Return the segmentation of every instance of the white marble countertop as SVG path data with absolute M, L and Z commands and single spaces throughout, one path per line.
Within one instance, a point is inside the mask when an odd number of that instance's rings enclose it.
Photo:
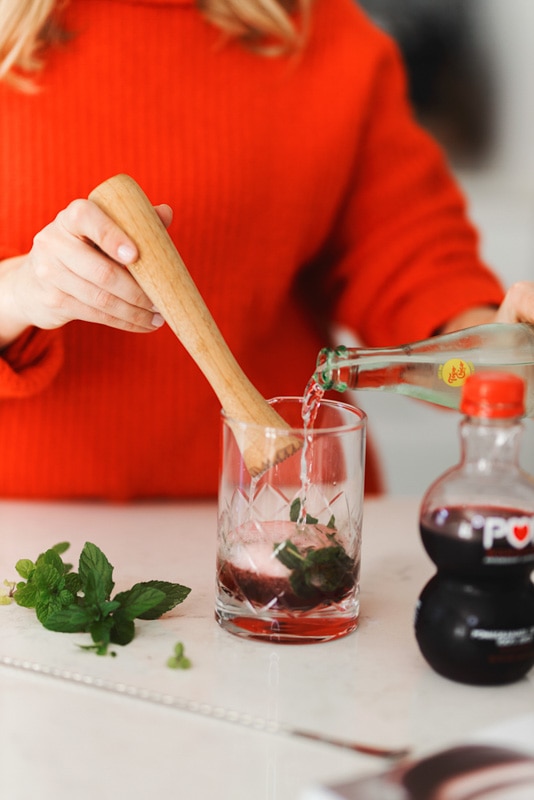
M 458 685 L 433 674 L 420 655 L 413 634 L 413 613 L 418 594 L 434 570 L 419 541 L 416 498 L 389 497 L 365 502 L 362 567 L 362 616 L 358 631 L 335 642 L 302 646 L 245 641 L 220 629 L 214 621 L 216 510 L 215 504 L 104 505 L 0 502 L 0 579 L 17 579 L 14 566 L 19 557 L 33 558 L 58 541 L 71 541 L 70 556 L 75 564 L 85 540 L 99 545 L 114 566 L 117 591 L 153 578 L 184 583 L 193 589 L 186 601 L 159 621 L 136 623 L 137 637 L 113 658 L 86 653 L 75 645 L 89 641 L 85 634 L 58 634 L 42 629 L 33 612 L 14 605 L 0 606 L 0 796 L 14 800 L 76 800 L 178 796 L 198 800 L 296 800 L 311 783 L 347 780 L 385 766 L 385 761 L 271 730 L 287 726 L 382 746 L 410 746 L 416 755 L 435 749 L 488 725 L 493 725 L 534 709 L 533 673 L 512 686 L 481 688 Z M 165 662 L 180 639 L 194 665 L 188 670 L 169 670 Z

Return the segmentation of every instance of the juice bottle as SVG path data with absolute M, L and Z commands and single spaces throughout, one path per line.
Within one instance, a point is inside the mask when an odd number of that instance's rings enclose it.
M 460 682 L 483 685 L 510 683 L 523 677 L 534 664 L 534 585 L 530 577 L 534 567 L 534 478 L 523 471 L 518 464 L 518 451 L 523 427 L 520 419 L 524 412 L 524 382 L 516 374 L 482 372 L 468 377 L 462 393 L 461 409 L 465 416 L 460 425 L 462 460 L 434 482 L 424 496 L 420 511 L 420 531 L 424 547 L 438 569 L 420 594 L 415 617 L 415 633 L 421 652 L 429 664 L 441 675 Z

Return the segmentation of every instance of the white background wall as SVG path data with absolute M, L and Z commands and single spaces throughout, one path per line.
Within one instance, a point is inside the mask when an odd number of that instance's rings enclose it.
M 495 146 L 486 166 L 475 171 L 457 171 L 456 175 L 466 193 L 472 218 L 480 230 L 482 255 L 497 272 L 507 287 L 519 280 L 534 280 L 534 0 L 473 0 L 482 41 L 494 68 L 497 118 Z M 432 480 L 458 461 L 459 454 L 457 430 L 460 417 L 457 413 L 439 409 L 403 397 L 373 392 L 358 393 L 357 401 L 368 413 L 371 433 L 380 453 L 388 491 L 397 494 L 422 495 Z M 534 420 L 526 420 L 521 459 L 522 466 L 534 475 Z M 350 344 L 349 338 L 343 335 L 342 342 Z

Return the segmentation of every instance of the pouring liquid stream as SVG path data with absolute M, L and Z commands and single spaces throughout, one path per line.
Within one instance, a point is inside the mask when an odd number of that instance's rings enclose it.
M 300 489 L 298 498 L 300 502 L 298 517 L 296 521 L 298 529 L 306 524 L 307 513 L 306 508 L 306 500 L 311 482 L 312 459 L 310 449 L 310 438 L 307 433 L 314 425 L 320 403 L 324 395 L 325 391 L 313 376 L 308 382 L 303 396 L 302 417 L 304 436 L 300 457 Z M 251 510 L 253 503 L 262 474 L 251 476 L 249 498 L 249 506 Z
M 297 521 L 297 527 L 305 526 L 307 517 L 306 504 L 306 500 L 311 483 L 311 479 L 312 459 L 310 449 L 311 438 L 308 435 L 308 431 L 313 428 L 317 415 L 319 405 L 324 395 L 325 391 L 319 384 L 313 376 L 307 384 L 303 397 L 302 414 L 304 434 L 304 442 L 301 451 L 300 476 L 300 502 L 299 513 Z

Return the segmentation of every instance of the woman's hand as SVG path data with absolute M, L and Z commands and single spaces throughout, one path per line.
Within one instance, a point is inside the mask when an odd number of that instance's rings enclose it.
M 6 260 L 0 264 L 0 347 L 6 346 L 28 327 L 33 326 L 45 329 L 57 328 L 73 320 L 82 320 L 134 332 L 150 332 L 160 327 L 164 321 L 153 307 L 152 303 L 125 267 L 138 259 L 136 246 L 109 217 L 95 204 L 88 200 L 77 199 L 57 215 L 56 219 L 35 236 L 31 251 L 26 255 Z M 172 210 L 164 204 L 155 209 L 166 226 L 171 223 Z
M 523 281 L 514 284 L 509 288 L 501 305 L 495 315 L 495 322 L 511 323 L 522 322 L 534 323 L 534 282 Z
M 516 282 L 508 290 L 499 308 L 485 307 L 477 307 L 467 310 L 450 321 L 437 332 L 446 333 L 485 323 L 517 323 L 524 322 L 534 324 L 534 282 Z

